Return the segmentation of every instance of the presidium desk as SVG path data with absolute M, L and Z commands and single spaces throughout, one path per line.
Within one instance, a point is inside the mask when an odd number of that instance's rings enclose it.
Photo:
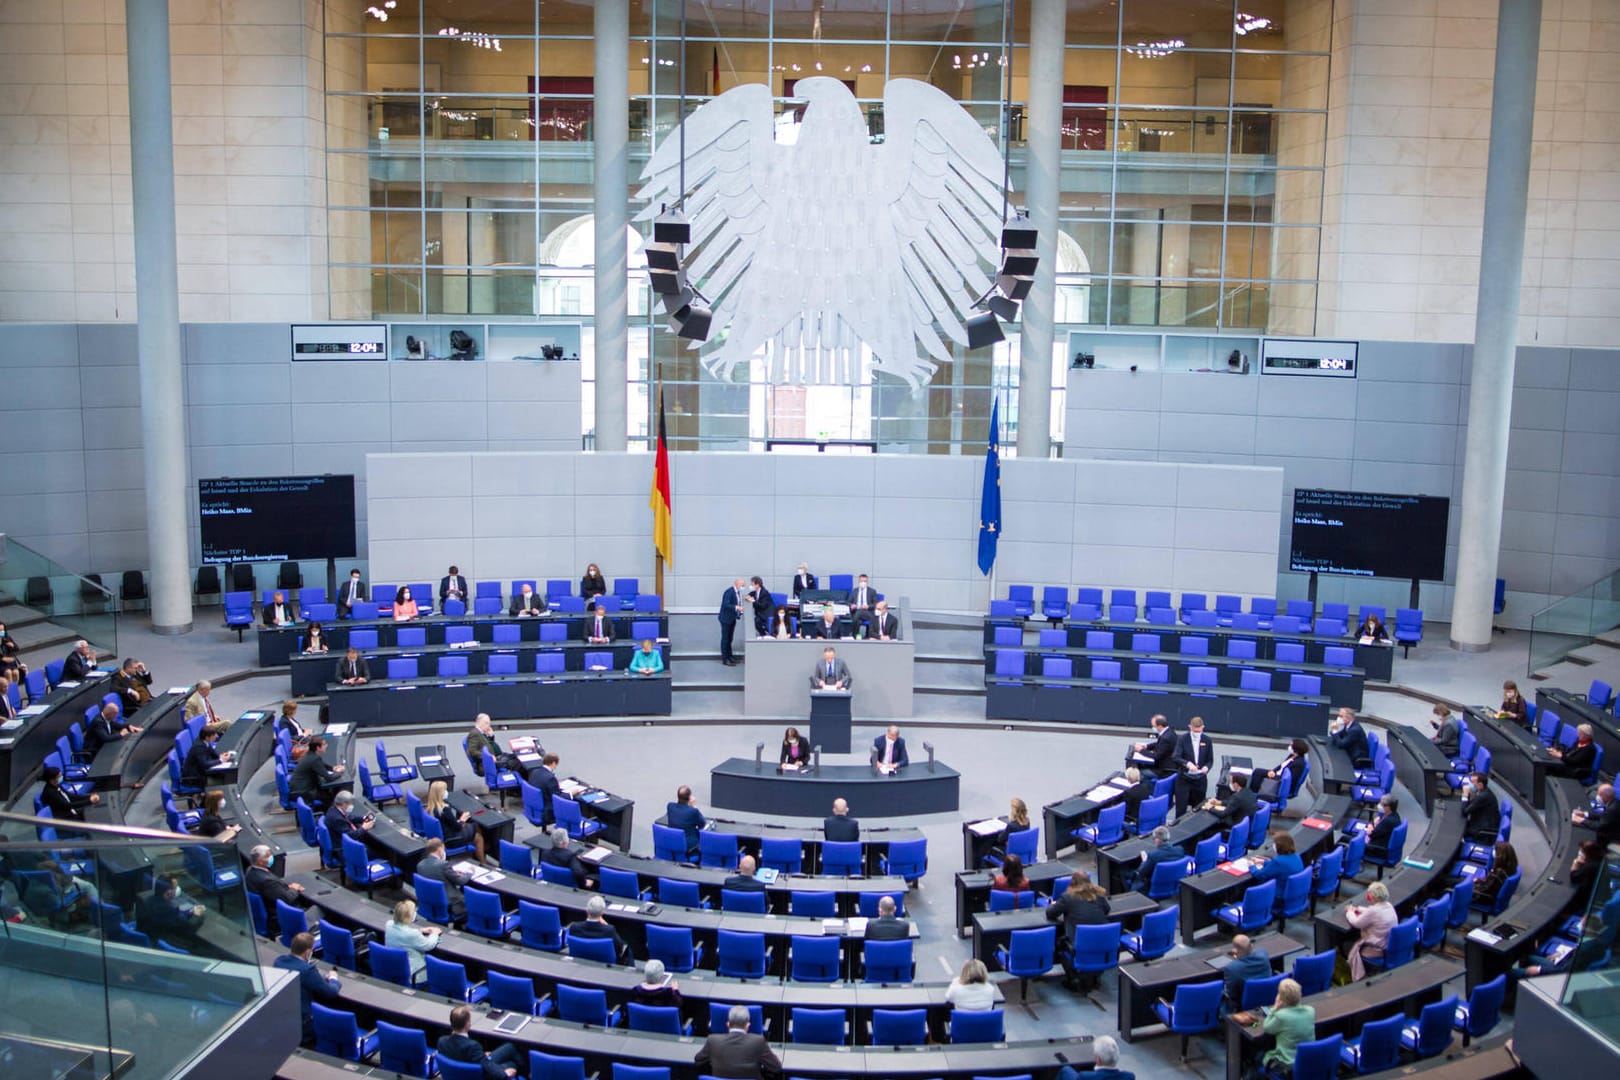
M 830 814 L 835 798 L 847 799 L 850 814 L 856 818 L 879 818 L 955 812 L 959 809 L 959 773 L 924 756 L 913 756 L 908 766 L 894 775 L 880 775 L 868 764 L 823 764 L 792 773 L 778 773 L 774 761 L 731 758 L 711 769 L 710 804 L 716 808 L 785 816 L 823 818 Z
M 809 678 L 823 657 L 823 649 L 830 644 L 850 670 L 852 682 L 851 714 L 857 721 L 912 717 L 915 653 L 909 621 L 909 601 L 905 598 L 890 599 L 890 611 L 897 616 L 901 639 L 883 642 L 845 637 L 830 641 L 818 638 L 785 639 L 753 637 L 751 619 L 745 619 L 737 628 L 738 643 L 744 642 L 744 713 L 751 717 L 808 718 L 810 711 Z

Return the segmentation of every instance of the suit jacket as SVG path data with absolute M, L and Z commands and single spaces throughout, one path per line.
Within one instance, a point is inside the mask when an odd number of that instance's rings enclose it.
M 41 794 L 41 801 L 43 806 L 50 809 L 52 817 L 59 821 L 84 821 L 83 808 L 89 805 L 89 796 L 73 795 L 58 785 L 46 785 Z
M 1172 761 L 1178 770 L 1183 772 L 1188 764 L 1206 769 L 1211 768 L 1214 758 L 1212 741 L 1206 733 L 1200 737 L 1196 756 L 1194 752 L 1191 731 L 1178 735 Z
M 352 678 L 361 678 L 370 679 L 369 665 L 363 656 L 352 662 L 346 658 L 339 660 L 336 666 L 336 681 L 340 682 Z
M 337 775 L 319 752 L 309 751 L 301 758 L 295 767 L 289 779 L 289 792 L 295 796 L 302 794 L 317 794 L 323 785 L 335 779 Z
M 213 717 L 211 705 L 201 693 L 194 691 L 186 700 L 183 710 L 183 720 L 189 720 L 199 715 L 207 715 L 212 721 Z
M 877 618 L 877 612 L 868 612 L 866 618 L 861 621 L 866 629 L 866 634 L 869 639 L 878 639 L 880 635 L 892 640 L 899 640 L 899 631 L 898 618 L 891 612 L 884 615 L 882 619 Z
M 1398 812 L 1392 812 L 1385 815 L 1376 822 L 1367 834 L 1366 853 L 1382 858 L 1387 853 L 1394 830 L 1402 822 Z
M 851 589 L 847 597 L 846 601 L 852 609 L 871 608 L 877 602 L 877 590 L 869 583 L 864 587 L 858 584 Z
M 1234 959 L 1224 970 L 1225 995 L 1234 1008 L 1240 1005 L 1244 986 L 1249 980 L 1270 978 L 1273 974 L 1270 958 L 1266 950 L 1262 948 L 1255 948 L 1246 956 Z
M 205 787 L 209 784 L 210 770 L 221 762 L 221 756 L 215 746 L 205 739 L 197 738 L 187 753 L 182 769 L 182 781 L 190 786 Z
M 98 713 L 84 732 L 85 751 L 93 757 L 104 744 L 117 741 L 121 737 L 121 733 L 104 717 Z
M 353 836 L 357 839 L 361 838 L 360 824 L 363 819 L 352 818 L 343 814 L 339 806 L 334 803 L 325 811 L 324 818 L 335 850 L 340 850 L 343 836 Z
M 1158 733 L 1151 739 L 1147 740 L 1147 747 L 1142 753 L 1151 759 L 1150 768 L 1162 774 L 1173 772 L 1176 768 L 1174 761 L 1178 737 L 1174 729 L 1168 726 L 1162 731 Z
M 505 1068 L 493 1061 L 478 1041 L 468 1036 L 452 1032 L 439 1038 L 436 1044 L 436 1051 L 439 1057 L 462 1063 L 481 1065 L 483 1077 L 487 1080 L 506 1080 Z
M 722 888 L 727 890 L 753 892 L 766 892 L 766 885 L 753 876 L 734 872 L 722 881 Z
M 1046 910 L 1046 919 L 1053 922 L 1062 921 L 1064 928 L 1065 941 L 1072 942 L 1076 925 L 1099 925 L 1109 922 L 1110 903 L 1107 897 L 1083 901 L 1077 894 L 1066 890 L 1054 898 Z
M 897 737 L 893 750 L 893 764 L 897 767 L 903 767 L 909 763 L 904 737 Z M 874 763 L 881 762 L 885 753 L 887 737 L 886 735 L 880 735 L 872 742 L 871 759 Z
M 865 939 L 882 941 L 903 940 L 910 938 L 910 925 L 908 920 L 893 915 L 882 916 L 868 920 L 864 934 Z
M 245 876 L 245 884 L 248 890 L 259 895 L 264 902 L 268 914 L 274 919 L 275 901 L 279 900 L 292 905 L 298 904 L 298 895 L 279 877 L 267 867 L 249 866 Z
M 358 581 L 346 582 L 340 584 L 337 595 L 337 608 L 340 613 L 346 614 L 351 610 L 353 602 L 363 602 L 367 600 L 369 595 L 366 584 L 362 579 Z M 351 583 L 353 587 L 353 601 L 351 601 Z
M 459 574 L 452 577 L 448 575 L 442 578 L 439 587 L 439 598 L 441 606 L 454 588 L 459 597 L 464 603 L 469 596 L 465 577 Z
M 442 857 L 426 856 L 419 861 L 415 872 L 426 878 L 444 883 L 448 892 L 461 888 L 472 881 L 472 875 L 455 869 L 452 864 Z
M 833 675 L 829 680 L 826 675 L 827 668 L 825 660 L 818 661 L 809 678 L 810 685 L 814 690 L 820 681 L 825 680 L 829 689 L 834 686 L 847 690 L 853 683 L 846 663 L 840 657 L 833 660 Z
M 542 853 L 540 860 L 542 864 L 568 868 L 573 875 L 575 886 L 583 889 L 588 878 L 588 872 L 586 866 L 576 853 L 569 849 L 550 847 Z
M 832 842 L 849 842 L 858 841 L 860 837 L 859 819 L 848 815 L 833 815 L 824 819 L 824 840 Z
M 1225 796 L 1222 800 L 1225 808 L 1218 816 L 1222 826 L 1230 826 L 1252 815 L 1258 807 L 1258 798 L 1253 790 L 1247 786 Z
M 605 922 L 594 922 L 588 919 L 583 919 L 569 924 L 567 936 L 571 939 L 611 939 L 615 945 L 616 955 L 620 963 L 624 962 L 630 957 L 630 953 L 624 941 L 613 927 Z
M 296 615 L 290 602 L 284 602 L 279 605 L 273 603 L 264 606 L 261 611 L 262 622 L 264 626 L 288 625 L 296 622 Z M 279 613 L 280 619 L 276 619 Z
M 1431 740 L 1438 746 L 1447 758 L 1453 758 L 1458 755 L 1460 746 L 1460 732 L 1456 719 L 1449 716 L 1439 727 Z
M 580 594 L 587 602 L 593 597 L 606 594 L 608 590 L 605 578 L 599 576 L 594 578 L 583 576 L 580 580 Z
M 487 747 L 498 762 L 503 752 L 496 736 L 485 734 L 475 727 L 467 737 L 467 753 L 475 773 L 483 776 L 482 750 Z
M 613 619 L 610 614 L 605 614 L 601 617 L 599 626 L 596 614 L 592 613 L 587 615 L 583 632 L 584 637 L 587 641 L 594 637 L 602 637 L 608 642 L 612 642 L 616 636 Z
M 1353 764 L 1359 765 L 1371 758 L 1370 746 L 1365 728 L 1359 720 L 1329 737 L 1334 745 L 1344 749 L 1351 758 Z
M 515 616 L 527 611 L 534 611 L 542 614 L 548 610 L 546 600 L 536 591 L 526 598 L 520 593 L 514 596 L 509 607 L 509 614 Z
M 1152 797 L 1156 785 L 1154 781 L 1144 778 L 1124 792 L 1123 799 L 1126 805 L 1127 817 L 1134 821 L 1137 816 L 1140 805 L 1144 800 Z
M 1585 827 L 1593 829 L 1596 833 L 1598 840 L 1606 845 L 1620 841 L 1620 797 L 1610 801 L 1601 813 L 1589 813 L 1584 823 Z
M 795 599 L 799 598 L 802 592 L 808 590 L 813 591 L 817 589 L 818 581 L 817 576 L 812 573 L 805 575 L 795 575 L 792 588 L 792 594 Z
M 699 845 L 698 833 L 707 823 L 703 814 L 695 807 L 686 803 L 670 802 L 666 810 L 666 820 L 670 828 L 680 829 L 685 833 L 688 852 L 696 851 Z
M 1480 844 L 1494 844 L 1500 829 L 1500 806 L 1497 796 L 1487 788 L 1466 801 L 1464 812 L 1465 835 L 1468 839 Z
M 744 1032 L 727 1031 L 708 1036 L 694 1059 L 700 1073 L 721 1078 L 742 1078 L 746 1080 L 760 1080 L 782 1076 L 782 1065 L 762 1035 Z
M 90 665 L 82 654 L 75 650 L 70 652 L 65 660 L 61 678 L 62 681 L 82 681 L 91 669 Z
M 560 785 L 553 771 L 544 765 L 539 765 L 527 773 L 529 783 L 541 792 L 543 803 L 543 825 L 550 825 L 554 823 L 554 811 L 552 805 L 552 796 L 560 793 Z
M 737 610 L 740 603 L 739 594 L 734 586 L 726 589 L 723 594 L 717 617 L 722 625 L 734 625 L 739 618 Z
M 326 1004 L 336 999 L 340 991 L 340 982 L 334 977 L 322 975 L 314 962 L 302 960 L 288 953 L 275 957 L 273 967 L 293 971 L 298 974 L 304 1042 L 312 1044 L 314 1037 L 312 1003 L 317 998 Z
M 1568 774 L 1584 781 L 1592 772 L 1596 762 L 1596 754 L 1595 743 L 1588 743 L 1584 745 L 1577 744 L 1564 752 L 1562 759 L 1563 768 Z
M 801 738 L 796 745 L 797 755 L 794 755 L 795 746 L 786 740 L 782 741 L 779 758 L 779 763 L 784 764 L 792 762 L 802 765 L 808 761 L 810 753 L 810 748 L 806 739 Z
M 814 619 L 807 624 L 801 619 L 801 628 L 805 637 L 826 639 L 833 640 L 842 638 L 844 634 L 842 623 L 835 618 L 830 625 L 823 619 Z
M 1162 862 L 1182 860 L 1186 859 L 1186 852 L 1175 844 L 1166 842 L 1151 849 L 1145 853 L 1146 857 L 1137 870 L 1137 888 L 1144 890 L 1149 886 L 1156 866 Z

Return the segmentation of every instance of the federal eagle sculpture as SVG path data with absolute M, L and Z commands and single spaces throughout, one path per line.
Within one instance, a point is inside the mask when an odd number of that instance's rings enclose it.
M 714 305 L 713 331 L 702 361 L 715 376 L 730 379 L 735 368 L 769 345 L 769 382 L 796 384 L 857 382 L 860 344 L 871 349 L 875 367 L 918 387 L 951 355 L 950 342 L 967 347 L 966 320 L 993 282 L 1004 210 L 1003 161 L 992 139 L 955 99 L 924 82 L 902 79 L 887 82 L 883 102 L 883 140 L 872 140 L 861 107 L 843 81 L 821 76 L 798 80 L 791 95 L 806 102 L 795 142 L 778 143 L 771 91 L 760 83 L 737 86 L 699 107 L 685 122 L 685 192 L 681 190 L 680 132 L 666 136 L 644 170 L 642 221 L 679 202 L 693 229 L 683 262 L 689 278 Z

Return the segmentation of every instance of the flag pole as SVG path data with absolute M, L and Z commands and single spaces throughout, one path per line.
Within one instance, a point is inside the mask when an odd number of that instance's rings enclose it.
M 989 601 L 995 599 L 998 566 L 999 559 L 992 563 L 988 580 L 989 592 L 986 604 L 986 610 L 989 611 Z M 999 431 L 991 430 L 988 435 L 993 440 L 1000 446 Z M 992 379 L 992 388 L 993 406 L 997 403 L 998 393 L 994 387 Z M 999 410 L 993 407 L 992 413 L 994 417 L 999 417 Z
M 652 421 L 652 433 L 653 451 L 656 459 L 659 438 L 663 433 L 660 427 L 663 415 L 661 365 L 655 356 L 653 360 L 654 382 L 654 404 L 655 414 Z M 662 552 L 658 548 L 655 536 L 655 591 L 658 596 L 665 599 L 665 608 L 668 608 L 665 586 L 665 564 Z

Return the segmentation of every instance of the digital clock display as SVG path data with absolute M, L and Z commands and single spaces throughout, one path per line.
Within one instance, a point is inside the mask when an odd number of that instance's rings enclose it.
M 1286 375 L 1312 375 L 1351 378 L 1355 377 L 1358 346 L 1355 342 L 1271 339 L 1262 341 L 1261 358 L 1262 373 Z
M 295 352 L 301 354 L 347 355 L 352 354 L 381 354 L 384 350 L 379 343 L 372 341 L 356 341 L 354 342 L 304 342 L 295 345 Z
M 291 358 L 295 361 L 387 360 L 388 330 L 386 324 L 364 324 L 340 323 L 336 324 L 296 324 L 291 327 Z

